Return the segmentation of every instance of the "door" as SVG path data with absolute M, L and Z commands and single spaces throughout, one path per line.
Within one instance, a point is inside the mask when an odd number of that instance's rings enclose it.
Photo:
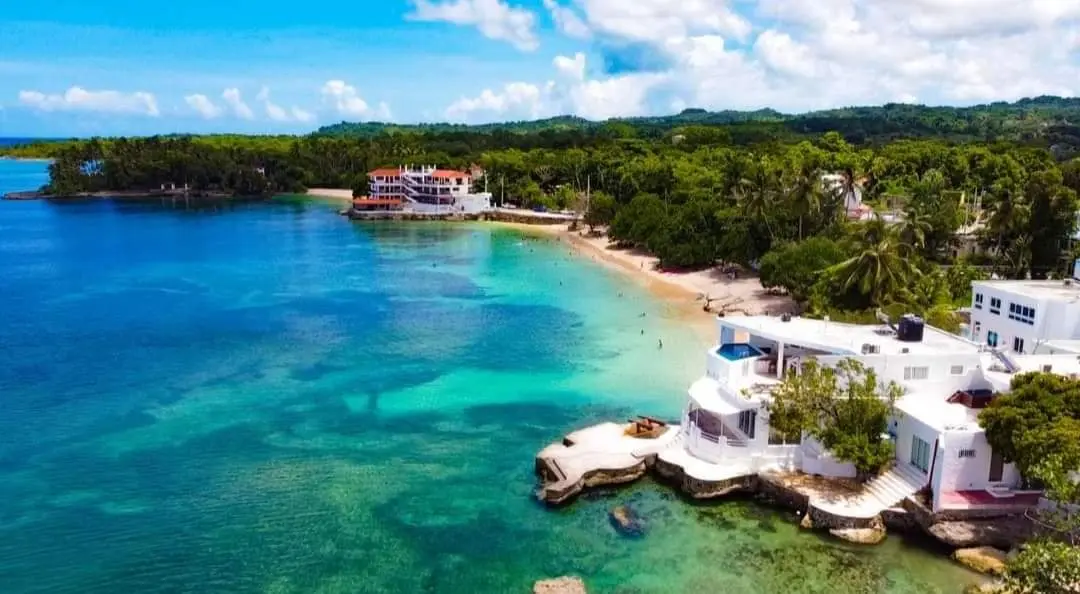
M 990 469 L 988 479 L 991 482 L 1001 482 L 1003 477 L 1003 466 L 1004 464 L 1003 459 L 999 453 L 995 451 L 992 454 L 990 464 Z

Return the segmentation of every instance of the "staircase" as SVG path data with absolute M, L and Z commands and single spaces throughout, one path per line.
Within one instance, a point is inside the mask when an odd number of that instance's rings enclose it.
M 906 463 L 898 462 L 891 469 L 868 482 L 861 493 L 848 504 L 861 509 L 869 515 L 878 513 L 896 505 L 906 498 L 914 494 L 927 484 L 928 477 Z

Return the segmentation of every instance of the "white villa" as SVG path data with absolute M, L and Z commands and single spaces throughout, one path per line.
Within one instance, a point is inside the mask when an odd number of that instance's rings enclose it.
M 878 512 L 929 486 L 933 510 L 1027 507 L 1037 502 L 1039 493 L 1022 490 L 1020 474 L 991 449 L 977 421 L 979 412 L 994 395 L 1008 390 L 1012 375 L 1021 371 L 1050 369 L 1062 373 L 1080 372 L 1080 363 L 1075 355 L 1007 355 L 976 342 L 925 325 L 921 319 L 907 315 L 896 324 L 854 325 L 795 317 L 747 316 L 717 318 L 719 342 L 706 352 L 706 373 L 690 387 L 677 443 L 659 452 L 659 458 L 682 467 L 692 477 L 709 482 L 771 469 L 786 469 L 833 477 L 854 477 L 854 466 L 836 459 L 810 438 L 786 438 L 769 429 L 767 406 L 772 389 L 788 373 L 798 373 L 803 362 L 812 359 L 828 367 L 850 357 L 873 369 L 883 382 L 894 381 L 904 389 L 888 432 L 895 445 L 896 459 L 892 470 L 870 482 L 865 497 L 866 514 Z
M 1004 348 L 1020 354 L 1080 354 L 1080 279 L 1080 260 L 1074 266 L 1073 279 L 1036 281 L 977 281 L 972 284 L 971 335 L 973 340 L 994 347 Z
M 415 212 L 437 214 L 473 214 L 491 210 L 492 195 L 486 192 L 474 194 L 471 190 L 472 175 L 466 172 L 440 169 L 433 166 L 376 169 L 368 173 L 370 196 L 354 201 L 354 205 L 361 207 L 368 205 L 378 209 L 403 210 Z

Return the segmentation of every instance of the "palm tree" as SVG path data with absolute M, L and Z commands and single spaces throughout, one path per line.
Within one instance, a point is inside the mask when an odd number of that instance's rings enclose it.
M 898 235 L 901 240 L 908 245 L 917 250 L 923 250 L 926 246 L 927 235 L 932 231 L 932 226 L 927 215 L 919 209 L 915 208 L 909 208 L 901 221 L 898 225 Z
M 891 301 L 908 301 L 909 284 L 921 274 L 909 259 L 908 249 L 900 239 L 895 229 L 887 226 L 881 220 L 873 220 L 861 226 L 854 256 L 829 268 L 825 272 L 838 282 L 841 289 L 846 292 L 854 290 L 869 298 L 869 306 L 879 306 Z
M 752 221 L 761 220 L 765 225 L 771 242 L 775 241 L 775 235 L 769 221 L 769 214 L 775 205 L 775 178 L 769 168 L 767 161 L 762 160 L 753 163 L 747 172 L 747 176 L 738 180 L 736 191 L 743 215 Z
M 824 196 L 824 188 L 821 182 L 821 173 L 818 169 L 810 167 L 800 167 L 798 171 L 792 174 L 787 192 L 793 210 L 798 216 L 798 238 L 801 242 L 803 235 L 803 224 L 805 216 L 817 214 L 821 209 Z

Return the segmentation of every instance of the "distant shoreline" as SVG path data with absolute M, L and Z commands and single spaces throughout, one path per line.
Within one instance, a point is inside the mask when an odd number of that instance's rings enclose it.
M 33 162 L 50 163 L 54 160 L 50 158 L 28 157 L 18 157 L 2 155 L 0 156 L 0 160 L 12 161 L 25 162 Z

